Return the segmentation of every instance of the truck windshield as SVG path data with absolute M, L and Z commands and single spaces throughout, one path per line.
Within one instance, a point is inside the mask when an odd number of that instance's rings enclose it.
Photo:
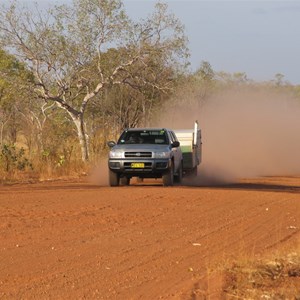
M 132 131 L 128 130 L 129 131 L 124 131 L 120 138 L 118 142 L 118 144 L 168 144 L 168 140 L 167 135 L 165 130 L 142 130 L 140 131 L 136 130 Z

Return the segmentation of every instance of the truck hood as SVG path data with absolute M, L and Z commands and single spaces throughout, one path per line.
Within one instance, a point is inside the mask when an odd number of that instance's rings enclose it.
M 143 152 L 163 152 L 170 151 L 171 149 L 170 145 L 166 145 L 148 144 L 117 144 L 111 149 L 114 151 L 134 152 L 136 151 Z

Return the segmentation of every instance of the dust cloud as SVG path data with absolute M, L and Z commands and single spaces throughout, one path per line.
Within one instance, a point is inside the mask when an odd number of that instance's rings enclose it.
M 230 183 L 245 178 L 264 176 L 300 175 L 300 102 L 289 95 L 267 91 L 257 90 L 232 90 L 215 96 L 202 103 L 197 103 L 197 96 L 193 94 L 194 99 L 188 99 L 189 95 L 185 94 L 181 100 L 177 99 L 176 104 L 164 111 L 163 115 L 155 125 L 179 129 L 193 128 L 193 121 L 198 119 L 202 132 L 203 150 L 202 163 L 198 170 L 199 176 L 193 183 L 190 179 L 185 182 L 198 185 Z
M 109 185 L 108 172 L 107 157 L 105 160 L 104 158 L 99 161 L 99 162 L 90 172 L 89 176 L 88 177 L 88 181 L 92 184 L 102 186 L 107 186 Z

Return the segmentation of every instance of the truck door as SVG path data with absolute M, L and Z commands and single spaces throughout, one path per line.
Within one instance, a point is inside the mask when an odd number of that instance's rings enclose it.
M 172 147 L 172 151 L 174 156 L 174 163 L 175 171 L 177 171 L 181 162 L 181 160 L 182 156 L 180 147 L 174 147 L 173 149 Z M 172 143 L 176 141 L 178 141 L 178 139 L 177 139 L 175 134 L 173 133 L 175 132 L 170 131 L 171 144 Z

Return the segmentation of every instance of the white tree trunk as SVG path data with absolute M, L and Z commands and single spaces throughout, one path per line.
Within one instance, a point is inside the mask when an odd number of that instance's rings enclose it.
M 82 160 L 83 162 L 87 162 L 89 159 L 89 153 L 88 138 L 88 134 L 87 136 L 83 118 L 83 114 L 79 114 L 78 116 L 75 116 L 69 112 L 76 127 L 79 141 L 81 148 Z

